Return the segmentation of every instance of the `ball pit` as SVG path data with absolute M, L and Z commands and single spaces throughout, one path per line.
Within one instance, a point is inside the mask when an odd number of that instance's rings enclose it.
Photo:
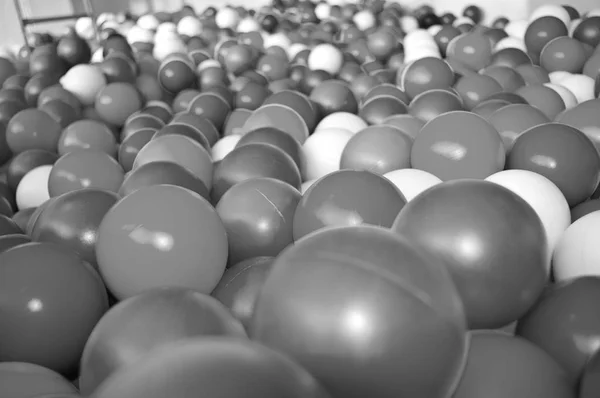
M 226 6 L 149 13 L 139 16 L 98 15 L 99 38 L 94 37 L 91 19 L 81 19 L 63 35 L 33 33 L 29 49 L 0 49 L 0 398 L 192 398 L 200 394 L 230 398 L 399 398 L 598 398 L 600 394 L 600 247 L 595 240 L 600 231 L 600 12 L 543 4 L 523 20 L 489 19 L 482 8 L 468 4 L 460 14 L 443 13 L 427 5 L 410 8 L 385 0 L 275 0 L 260 9 Z

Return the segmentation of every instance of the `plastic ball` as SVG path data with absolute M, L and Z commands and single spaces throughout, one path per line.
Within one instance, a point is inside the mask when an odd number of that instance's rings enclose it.
M 519 196 L 524 200 L 535 210 L 543 224 L 546 233 L 548 245 L 548 260 L 550 261 L 555 248 L 565 231 L 571 223 L 571 215 L 569 206 L 565 198 L 559 188 L 547 178 L 533 172 L 524 170 L 505 170 L 490 176 L 486 180 L 500 185 L 510 190 Z
M 188 112 L 207 118 L 217 129 L 221 129 L 224 125 L 227 117 L 231 110 L 229 103 L 219 95 L 212 93 L 204 93 L 195 97 L 190 103 L 188 110 Z
M 566 106 L 560 95 L 554 90 L 542 84 L 532 84 L 520 88 L 515 92 L 522 97 L 531 105 L 539 109 L 552 121 L 558 114 L 566 109 Z
M 420 94 L 411 101 L 409 108 L 410 115 L 424 123 L 428 122 L 443 114 L 455 111 L 461 111 L 464 109 L 463 102 L 459 95 L 454 92 L 447 89 L 433 89 Z
M 302 146 L 290 135 L 276 128 L 263 127 L 249 132 L 241 137 L 239 135 L 236 144 L 236 148 L 251 143 L 260 143 L 273 145 L 287 153 L 294 161 L 300 170 L 302 169 L 304 162 L 302 155 Z
M 549 286 L 542 298 L 517 325 L 517 334 L 544 350 L 563 367 L 572 383 L 577 383 L 580 379 L 587 361 L 599 349 L 596 343 L 600 335 L 600 321 L 596 315 L 596 311 L 592 303 L 600 296 L 600 278 L 594 277 L 582 277 Z
M 336 75 L 340 70 L 343 64 L 343 56 L 340 50 L 331 44 L 324 43 L 318 45 L 311 50 L 308 60 L 308 67 L 312 70 L 321 70 L 327 72 L 332 75 Z
M 550 119 L 541 111 L 527 104 L 512 104 L 496 111 L 488 118 L 488 122 L 498 131 L 503 141 L 507 155 L 511 151 L 516 139 L 526 131 L 533 127 L 550 122 Z
M 409 202 L 426 190 L 442 182 L 439 178 L 427 172 L 420 170 L 407 168 L 407 169 L 394 170 L 383 175 L 394 184 L 401 192 L 404 196 L 407 202 Z
M 56 154 L 48 151 L 37 149 L 32 149 L 20 153 L 11 159 L 6 170 L 8 187 L 9 186 L 15 193 L 19 184 L 25 175 L 32 170 L 40 166 L 51 165 L 59 158 Z
M 322 178 L 315 183 L 304 193 L 295 213 L 293 227 L 295 241 L 319 229 L 341 226 L 368 224 L 389 228 L 406 202 L 402 194 L 389 180 L 368 171 L 342 170 L 330 174 Z M 368 199 L 364 195 L 368 195 Z
M 532 21 L 527 28 L 524 39 L 529 55 L 539 59 L 539 57 L 543 49 L 548 43 L 556 38 L 564 36 L 568 36 L 568 28 L 562 20 L 553 16 L 545 16 Z
M 124 83 L 111 83 L 102 89 L 98 94 L 95 101 L 95 108 L 99 115 L 104 121 L 117 126 L 123 126 L 128 117 L 138 111 L 142 108 L 142 104 L 140 95 L 136 88 L 130 84 Z
M 0 237 L 0 253 L 2 253 L 17 246 L 31 242 L 31 239 L 26 235 L 20 232 L 14 234 L 4 235 Z M 14 222 L 18 224 L 18 219 Z M 19 224 L 19 228 L 23 229 Z
M 221 198 L 216 208 L 217 212 L 222 220 L 229 237 L 229 255 L 230 263 L 234 264 L 251 258 L 265 256 L 276 256 L 294 241 L 292 226 L 297 205 L 301 198 L 300 192 L 295 188 L 281 181 L 268 178 L 256 178 L 249 180 L 243 181 L 230 188 Z
M 222 138 L 215 143 L 211 150 L 211 155 L 214 163 L 221 161 L 226 156 L 235 149 L 238 143 L 242 137 L 241 135 L 230 135 Z
M 580 391 L 580 398 L 592 398 L 596 396 L 600 393 L 600 379 L 599 375 L 600 363 L 600 351 L 597 351 L 590 359 L 587 363 L 585 370 L 581 379 L 579 391 Z
M 570 24 L 571 20 L 569 13 L 563 6 L 557 5 L 542 5 L 533 10 L 533 11 L 530 15 L 529 20 L 534 21 L 540 18 L 545 17 L 552 17 L 556 18 L 560 20 L 567 26 Z
M 152 138 L 156 132 L 156 130 L 151 128 L 144 128 L 136 131 L 132 133 L 123 140 L 119 146 L 118 154 L 117 158 L 125 172 L 129 172 L 132 168 L 136 157 L 139 152 Z
M 113 157 L 116 157 L 118 147 L 115 136 L 111 130 L 105 125 L 100 122 L 93 120 L 85 119 L 74 122 L 62 131 L 58 143 L 58 154 L 63 155 L 74 150 L 87 149 L 92 149 L 104 152 Z
M 182 56 L 172 56 L 166 58 L 161 64 L 158 74 L 158 80 L 162 88 L 171 93 L 178 93 L 187 88 L 193 87 L 197 79 L 195 72 L 193 63 L 189 59 Z
M 0 339 L 2 346 L 0 357 L 2 361 L 15 361 L 28 362 L 47 367 L 69 377 L 74 377 L 85 342 L 97 322 L 108 308 L 108 301 L 105 288 L 97 273 L 76 254 L 56 245 L 45 243 L 27 243 L 0 254 L 2 277 L 1 281 L 2 311 L 5 314 Z M 37 332 L 44 329 L 44 339 L 40 339 Z M 69 317 L 73 322 L 64 322 L 65 317 Z
M 574 38 L 581 42 L 589 45 L 595 48 L 600 42 L 600 16 L 589 16 L 585 18 L 578 24 L 573 33 L 573 38 Z
M 461 77 L 456 83 L 454 87 L 463 100 L 465 108 L 471 110 L 480 103 L 492 95 L 503 91 L 502 87 L 496 80 L 489 76 L 481 74 L 472 74 L 472 75 Z
M 398 215 L 392 229 L 413 244 L 420 246 L 441 258 L 449 270 L 463 300 L 470 329 L 486 329 L 502 327 L 522 317 L 538 299 L 549 277 L 546 233 L 540 218 L 527 202 L 511 191 L 499 185 L 487 181 L 461 180 L 442 183 L 431 188 L 409 202 Z
M 167 161 L 175 163 L 187 169 L 201 180 L 210 191 L 213 183 L 213 163 L 209 153 L 200 143 L 186 136 L 177 134 L 172 134 L 154 138 L 140 150 L 135 158 L 132 169 L 134 170 L 146 164 L 158 161 Z
M 345 147 L 341 157 L 340 164 L 340 169 L 367 170 L 382 175 L 390 171 L 410 167 L 410 153 L 413 141 L 412 137 L 395 127 L 384 125 L 378 126 L 370 126 L 353 136 L 348 142 Z
M 247 328 L 250 326 L 257 298 L 273 264 L 275 258 L 271 257 L 257 257 L 240 262 L 229 268 L 225 272 L 219 283 L 213 291 L 211 295 L 224 304 L 243 325 Z
M 71 250 L 79 255 L 90 264 L 97 267 L 95 249 L 98 228 L 104 216 L 119 198 L 114 192 L 97 189 L 83 189 L 64 194 L 58 197 L 44 209 L 36 220 L 31 236 L 34 241 L 54 243 Z
M 199 144 L 207 150 L 210 150 L 210 146 L 208 140 L 201 131 L 197 128 L 188 124 L 178 123 L 172 123 L 163 127 L 155 133 L 152 139 L 155 140 L 161 137 L 176 135 L 183 136 L 191 139 Z
M 310 99 L 315 103 L 320 112 L 321 115 L 326 116 L 330 114 L 338 112 L 357 113 L 358 109 L 358 104 L 356 99 L 350 88 L 346 83 L 336 80 L 330 80 L 324 82 L 313 90 L 310 95 Z
M 507 158 L 506 169 L 520 169 L 532 171 L 548 178 L 560 189 L 571 207 L 583 202 L 591 196 L 597 186 L 600 179 L 600 157 L 592 141 L 580 131 L 567 125 L 556 123 L 548 123 L 531 128 L 517 138 L 512 149 Z
M 433 89 L 444 89 L 452 86 L 454 79 L 454 74 L 450 66 L 444 61 L 437 58 L 430 57 L 426 57 L 413 62 L 406 66 L 402 71 L 400 78 L 400 85 L 406 93 L 411 99 L 424 92 Z
M 60 158 L 55 162 L 49 175 L 48 186 L 49 193 L 51 197 L 56 197 L 65 193 L 87 188 L 105 189 L 111 192 L 117 192 L 124 178 L 124 171 L 118 162 L 106 153 L 100 151 L 88 149 L 84 149 L 70 152 Z
M 6 128 L 6 142 L 13 153 L 17 154 L 29 149 L 38 149 L 56 152 L 58 142 L 62 129 L 59 123 L 46 113 L 37 109 L 25 109 L 13 116 Z
M 540 55 L 540 64 L 547 72 L 558 71 L 564 71 L 572 73 L 580 73 L 583 69 L 585 63 L 587 59 L 587 55 L 583 46 L 579 41 L 567 36 L 562 36 L 549 41 L 543 48 Z
M 275 398 L 301 396 L 307 398 L 329 398 L 328 394 L 323 390 L 310 374 L 286 357 L 259 344 L 228 338 L 208 337 L 201 339 L 192 339 L 159 349 L 149 355 L 138 365 L 126 368 L 105 383 L 93 394 L 93 398 L 105 398 L 119 396 L 134 398 L 157 398 L 172 394 L 182 398 L 193 398 L 200 389 L 212 396 L 231 398 L 242 395 L 249 398 Z
M 417 136 L 412 147 L 411 158 L 412 167 L 430 172 L 445 181 L 454 179 L 469 178 L 483 179 L 494 173 L 503 169 L 505 158 L 505 149 L 499 134 L 495 128 L 479 116 L 465 112 L 459 111 L 442 114 L 426 124 Z
M 396 397 L 408 394 L 431 397 L 446 397 L 460 376 L 466 347 L 464 312 L 457 293 L 447 273 L 439 262 L 385 229 L 372 226 L 352 226 L 326 229 L 303 238 L 276 259 L 259 295 L 250 332 L 253 339 L 286 354 L 295 359 L 317 378 L 332 395 L 352 398 L 373 395 L 380 397 Z M 423 360 L 398 365 L 397 355 L 408 355 L 412 352 Z M 315 315 L 321 322 L 321 326 L 333 332 L 324 334 L 314 327 Z M 429 305 L 424 307 L 420 294 L 430 298 Z M 326 346 L 330 355 L 324 356 L 317 354 Z M 291 333 L 298 337 L 294 339 L 283 338 Z M 391 373 L 385 372 L 391 365 L 396 370 Z M 425 326 L 429 333 L 421 332 Z
M 484 396 L 492 398 L 510 397 L 519 398 L 576 398 L 575 387 L 570 381 L 561 366 L 542 350 L 524 339 L 512 336 L 506 333 L 495 331 L 478 331 L 471 333 L 469 351 L 463 375 L 454 394 L 455 398 L 474 398 Z
M 49 179 L 53 166 L 51 165 L 43 165 L 32 169 L 23 176 L 17 186 L 16 193 L 16 200 L 18 209 L 23 210 L 29 208 L 34 208 L 39 206 L 50 198 L 48 186 Z
M 100 68 L 93 65 L 80 64 L 71 68 L 60 80 L 61 86 L 73 94 L 79 99 L 81 103 L 87 106 L 93 105 L 99 92 L 106 86 L 107 82 Z
M 259 177 L 273 178 L 289 184 L 299 190 L 301 182 L 300 171 L 292 158 L 282 150 L 270 144 L 256 143 L 243 145 L 238 147 L 232 151 L 223 159 L 219 163 L 215 168 L 213 189 L 211 195 L 214 203 L 218 203 L 222 196 L 233 186 L 244 181 Z
M 560 281 L 563 281 L 579 277 L 600 275 L 600 269 L 597 265 L 597 258 L 599 254 L 594 250 L 594 246 L 590 242 L 590 238 L 599 225 L 599 214 L 596 212 L 591 212 L 574 222 L 566 231 L 561 238 L 557 246 L 553 260 L 555 278 Z
M 223 225 L 216 212 L 208 202 L 199 195 L 184 188 L 168 185 L 156 185 L 142 188 L 128 195 L 111 208 L 100 225 L 96 246 L 97 260 L 102 275 L 112 293 L 120 300 L 159 286 L 176 286 L 192 288 L 208 294 L 215 287 L 223 272 L 227 261 L 227 237 Z M 126 261 L 134 255 L 139 261 L 134 262 Z
M 55 395 L 60 398 L 67 397 L 76 398 L 77 389 L 71 382 L 59 374 L 50 369 L 34 364 L 23 362 L 4 362 L 0 364 L 0 393 L 5 396 L 13 398 L 18 398 L 45 397 L 45 394 L 53 394 L 49 397 L 51 398 Z
M 192 339 L 201 337 L 218 336 L 243 339 L 245 335 L 242 325 L 231 315 L 223 305 L 213 298 L 189 289 L 177 288 L 159 288 L 122 301 L 107 312 L 94 329 L 87 342 L 82 356 L 81 365 L 80 387 L 83 394 L 90 395 L 97 389 L 111 376 L 119 373 L 147 355 L 151 351 L 157 350 L 185 339 Z M 127 356 L 118 355 L 122 351 L 127 351 Z
M 303 165 L 302 176 L 304 180 L 317 179 L 340 169 L 340 163 L 343 152 L 347 144 L 354 134 L 350 131 L 344 128 L 322 128 L 318 126 L 316 131 L 307 139 L 302 148 L 302 152 L 305 160 Z
M 563 79 L 560 84 L 567 89 L 572 92 L 579 103 L 585 102 L 596 98 L 594 90 L 594 79 L 588 76 L 580 74 L 574 74 Z
M 363 119 L 356 115 L 344 112 L 336 112 L 325 117 L 319 122 L 315 129 L 315 133 L 321 130 L 334 129 L 343 129 L 348 131 L 354 134 L 362 130 L 367 127 L 367 123 Z

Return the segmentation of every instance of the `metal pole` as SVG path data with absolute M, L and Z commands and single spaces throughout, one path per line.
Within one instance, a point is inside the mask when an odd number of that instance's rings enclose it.
M 91 20 L 92 24 L 92 27 L 94 31 L 95 38 L 98 43 L 100 42 L 100 33 L 97 24 L 96 17 L 94 11 L 93 5 L 91 0 L 82 0 L 85 12 Z M 14 0 L 17 1 L 19 0 Z
M 18 18 L 20 28 L 25 44 L 29 51 L 31 51 L 31 47 L 29 44 L 27 36 L 27 31 L 26 26 L 23 21 L 24 21 L 20 0 L 13 0 L 14 5 L 17 15 L 17 20 Z

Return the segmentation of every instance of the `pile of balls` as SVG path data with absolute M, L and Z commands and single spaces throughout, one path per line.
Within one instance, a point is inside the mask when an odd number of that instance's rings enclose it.
M 600 398 L 600 232 L 600 10 L 581 14 L 571 6 L 541 6 L 526 20 L 498 20 L 486 27 L 482 10 L 471 5 L 461 16 L 437 14 L 430 6 L 408 11 L 395 3 L 376 0 L 347 3 L 278 0 L 258 10 L 228 7 L 150 14 L 134 18 L 102 14 L 98 42 L 87 19 L 61 37 L 40 34 L 29 39 L 33 47 L 0 51 L 0 322 L 0 398 L 450 398 Z

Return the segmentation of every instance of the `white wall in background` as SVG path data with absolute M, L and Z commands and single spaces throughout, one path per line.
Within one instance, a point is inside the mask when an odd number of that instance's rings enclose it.
M 511 19 L 518 19 L 525 18 L 535 8 L 543 4 L 570 4 L 583 11 L 587 11 L 593 8 L 600 8 L 600 0 L 429 0 L 396 0 L 408 6 L 416 7 L 423 4 L 431 4 L 439 10 L 460 13 L 466 6 L 474 3 L 479 5 L 486 10 L 486 18 L 490 21 L 499 16 L 506 16 Z M 0 36 L 0 45 L 23 43 L 15 10 L 12 0 L 0 0 L 0 25 L 2 29 Z M 54 15 L 62 15 L 72 13 L 73 9 L 71 0 L 22 0 L 24 10 L 32 12 L 28 16 L 44 17 Z M 250 0 L 153 0 L 156 9 L 171 11 L 179 9 L 183 4 L 188 3 L 192 5 L 199 11 L 208 6 L 220 7 L 224 4 L 241 5 L 247 5 Z M 93 0 L 94 7 L 97 12 L 113 12 L 124 11 L 129 3 L 122 0 Z M 270 3 L 270 0 L 253 0 L 254 8 Z M 42 28 L 51 29 L 58 29 L 65 24 L 46 24 Z M 146 0 L 130 0 L 143 10 L 145 6 Z M 82 0 L 72 0 L 77 3 Z

